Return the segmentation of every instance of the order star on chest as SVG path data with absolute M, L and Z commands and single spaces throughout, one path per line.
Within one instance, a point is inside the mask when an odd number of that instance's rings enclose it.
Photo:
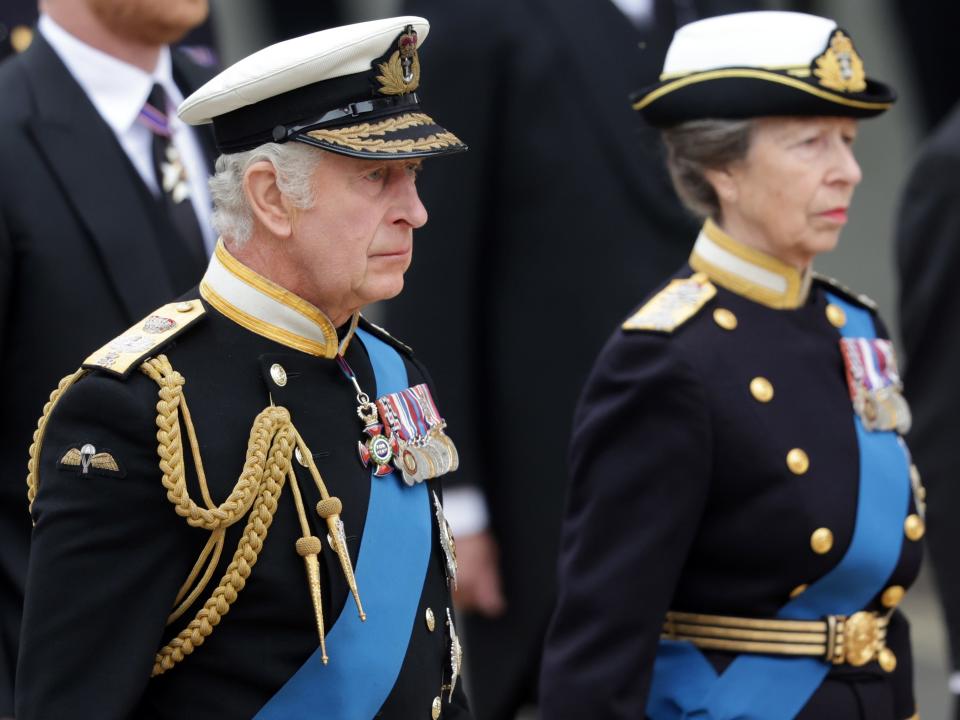
M 358 452 L 363 466 L 367 467 L 371 462 L 375 465 L 372 471 L 375 476 L 382 477 L 392 472 L 391 460 L 399 453 L 399 445 L 395 436 L 385 434 L 383 424 L 379 422 L 379 418 L 375 406 L 369 405 L 365 414 L 364 407 L 358 408 L 358 413 L 365 424 L 364 431 L 368 436 L 366 441 L 358 441 Z

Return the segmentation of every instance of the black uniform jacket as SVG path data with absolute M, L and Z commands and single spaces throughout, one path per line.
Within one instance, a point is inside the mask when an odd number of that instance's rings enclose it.
M 317 649 L 319 642 L 303 561 L 294 548 L 301 531 L 289 482 L 284 485 L 258 559 L 237 599 L 205 642 L 172 669 L 150 679 L 156 651 L 188 623 L 213 590 L 232 556 L 246 519 L 231 526 L 216 574 L 200 600 L 180 621 L 165 626 L 176 596 L 210 534 L 178 517 L 161 482 L 157 445 L 158 385 L 136 369 L 125 378 L 94 370 L 69 389 L 53 411 L 42 447 L 16 694 L 18 720 L 60 719 L 251 719 Z M 292 349 L 269 316 L 225 315 L 204 302 L 206 313 L 167 345 L 148 352 L 165 354 L 185 380 L 184 393 L 196 430 L 212 501 L 223 503 L 241 475 L 253 418 L 271 402 L 288 409 L 330 492 L 341 499 L 347 542 L 354 565 L 364 536 L 371 477 L 358 459 L 357 444 L 363 435 L 354 388 L 335 360 Z M 431 553 L 406 654 L 394 686 L 376 717 L 402 719 L 431 716 L 432 705 L 441 694 L 444 718 L 468 718 L 461 682 L 450 703 L 451 647 L 446 617 L 451 601 L 433 507 L 423 506 L 431 515 Z M 335 554 L 326 546 L 320 556 L 323 609 L 328 635 L 341 613 L 357 612 Z M 61 461 L 68 451 L 88 443 L 116 459 L 117 471 L 92 468 L 87 474 Z M 313 534 L 326 539 L 327 529 L 313 509 L 320 497 L 316 485 L 301 463 L 293 462 Z M 344 355 L 361 387 L 374 394 L 374 376 L 363 344 L 353 337 Z M 427 381 L 425 371 L 406 347 L 361 320 L 361 326 L 380 336 L 401 353 L 410 385 Z M 190 496 L 203 505 L 189 451 L 186 462 Z M 314 334 L 321 346 L 334 330 L 327 320 Z M 341 717 L 318 706 L 310 718 Z M 232 317 L 257 325 L 263 336 L 243 328 Z M 430 607 L 436 623 L 425 622 Z
M 847 293 L 819 279 L 808 290 L 800 273 L 766 257 L 758 268 L 758 257 L 712 227 L 711 234 L 738 264 L 728 268 L 700 256 L 708 223 L 689 262 L 675 277 L 690 278 L 695 269 L 706 274 L 718 290 L 691 318 L 663 331 L 618 329 L 601 353 L 580 402 L 571 451 L 573 474 L 559 566 L 560 595 L 546 645 L 541 684 L 543 718 L 643 718 L 658 644 L 667 610 L 749 618 L 772 618 L 789 600 L 832 569 L 847 552 L 857 517 L 859 454 L 837 329 L 830 320 L 826 292 Z M 873 661 L 861 667 L 835 665 L 798 717 L 812 720 L 861 718 L 903 720 L 914 715 L 908 624 L 900 611 L 893 611 L 886 643 L 898 662 L 891 673 Z M 881 591 L 890 586 L 908 587 L 917 575 L 922 552 L 916 539 L 904 538 L 895 570 L 866 609 L 887 613 L 903 594 L 893 589 L 881 604 Z M 777 294 L 736 273 L 745 265 L 783 276 L 785 290 Z M 732 652 L 704 651 L 718 672 L 736 657 Z M 832 531 L 832 543 L 824 543 L 821 530 L 825 529 Z M 888 529 L 903 538 L 903 523 Z M 918 513 L 912 496 L 909 513 Z
M 13 682 L 30 524 L 23 501 L 23 449 L 30 441 L 36 419 L 50 391 L 68 368 L 76 366 L 105 339 L 118 333 L 162 303 L 194 286 L 204 271 L 205 260 L 179 250 L 154 199 L 105 122 L 49 44 L 38 32 L 27 51 L 0 64 L 0 359 L 0 370 L 15 381 L 6 391 L 0 440 L 0 687 L 0 716 L 12 711 Z M 185 95 L 205 82 L 212 70 L 194 65 L 185 54 L 173 52 L 175 77 Z

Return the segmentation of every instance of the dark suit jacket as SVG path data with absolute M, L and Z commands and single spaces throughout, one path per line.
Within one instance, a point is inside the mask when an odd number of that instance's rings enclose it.
M 908 439 L 929 495 L 928 534 L 930 552 L 944 607 L 954 670 L 960 667 L 960 569 L 955 558 L 960 539 L 957 511 L 960 507 L 960 485 L 956 482 L 960 466 L 960 423 L 957 418 L 957 408 L 960 404 L 960 384 L 956 376 L 960 358 L 960 334 L 956 320 L 960 315 L 960 299 L 955 278 L 960 265 L 960 120 L 960 109 L 955 110 L 926 143 L 910 176 L 902 199 L 896 241 L 897 263 L 900 276 L 900 305 L 902 336 L 906 354 L 905 389 L 913 414 L 913 428 Z
M 679 206 L 666 176 L 657 132 L 643 126 L 627 101 L 630 93 L 656 80 L 671 31 L 644 36 L 607 0 L 592 2 L 531 0 L 446 2 L 442 0 L 409 0 L 405 10 L 430 18 L 431 34 L 422 51 L 421 97 L 427 111 L 471 146 L 470 153 L 428 164 L 419 184 L 431 220 L 417 235 L 417 256 L 403 294 L 387 305 L 389 323 L 431 367 L 461 454 L 461 476 L 481 485 L 491 511 L 492 529 L 498 541 L 508 609 L 501 621 L 464 617 L 474 710 L 479 718 L 506 718 L 535 684 L 542 638 L 553 601 L 556 548 L 566 483 L 565 452 L 575 400 L 593 360 L 614 325 L 645 292 L 684 260 L 697 226 Z
M 204 262 L 169 240 L 172 235 L 158 207 L 109 128 L 48 43 L 39 34 L 27 51 L 0 64 L 0 293 L 0 369 L 10 381 L 4 400 L 3 431 L 0 435 L 0 705 L 0 716 L 12 712 L 12 689 L 30 525 L 24 493 L 26 451 L 42 407 L 52 387 L 106 339 L 194 284 L 202 273 Z M 198 86 L 209 72 L 174 52 L 176 79 L 185 94 Z

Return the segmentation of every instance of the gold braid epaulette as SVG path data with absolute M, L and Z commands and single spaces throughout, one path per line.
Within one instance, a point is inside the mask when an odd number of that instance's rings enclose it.
M 185 381 L 163 354 L 143 362 L 139 369 L 159 386 L 156 418 L 159 465 L 169 501 L 189 525 L 211 531 L 211 536 L 175 600 L 175 608 L 167 620 L 168 625 L 183 615 L 206 588 L 217 566 L 222 551 L 226 529 L 249 514 L 245 528 L 232 559 L 217 587 L 185 628 L 156 653 L 152 676 L 163 674 L 200 646 L 229 611 L 256 563 L 276 511 L 278 500 L 286 480 L 290 479 L 303 535 L 297 543 L 296 550 L 304 559 L 324 661 L 326 657 L 319 574 L 320 540 L 311 534 L 291 460 L 298 445 L 322 497 L 316 508 L 334 537 L 342 536 L 341 502 L 330 496 L 312 459 L 312 454 L 292 423 L 289 412 L 284 407 L 268 406 L 257 415 L 251 428 L 243 471 L 226 501 L 216 506 L 209 495 L 197 438 L 182 389 Z M 87 372 L 82 369 L 62 380 L 45 406 L 30 451 L 27 484 L 31 509 L 37 493 L 39 455 L 49 416 L 64 392 Z M 201 507 L 190 497 L 186 483 L 180 426 L 181 420 L 186 430 L 205 506 Z M 361 615 L 365 619 L 346 547 L 337 541 L 331 545 L 338 556 Z M 205 564 L 203 576 L 196 581 Z

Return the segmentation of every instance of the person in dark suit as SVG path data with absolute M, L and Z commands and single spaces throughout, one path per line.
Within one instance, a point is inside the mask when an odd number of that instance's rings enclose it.
M 463 151 L 466 147 L 425 113 L 416 91 L 429 72 L 417 52 L 430 27 L 422 17 L 399 17 L 334 28 L 270 46 L 228 68 L 180 105 L 181 118 L 192 124 L 212 123 L 220 155 L 210 184 L 220 238 L 200 286 L 160 308 L 96 351 L 55 392 L 30 453 L 29 495 L 34 522 L 16 688 L 17 720 L 76 717 L 216 720 L 313 718 L 406 720 L 418 717 L 469 720 L 450 588 L 456 583 L 456 554 L 441 503 L 440 478 L 457 468 L 457 454 L 425 369 L 407 347 L 359 316 L 363 306 L 399 294 L 412 256 L 413 232 L 428 220 L 415 186 L 422 159 Z
M 198 280 L 206 263 L 204 248 L 179 239 L 165 208 L 163 184 L 152 156 L 152 131 L 136 121 L 154 83 L 166 86 L 168 94 L 189 94 L 212 73 L 166 46 L 206 17 L 206 3 L 180 0 L 162 3 L 97 0 L 55 0 L 44 4 L 47 10 L 28 49 L 0 64 L 0 263 L 0 368 L 16 379 L 5 400 L 0 451 L 3 480 L 0 484 L 0 716 L 13 710 L 13 682 L 30 525 L 22 493 L 23 455 L 50 389 L 68 366 L 79 363 L 103 337 L 115 334 L 170 295 L 183 292 Z M 197 205 L 202 225 L 209 225 L 205 177 L 213 165 L 204 147 L 208 137 L 174 124 L 174 147 L 182 147 L 181 165 L 195 170 L 186 187 L 179 183 L 174 192 L 191 194 L 180 205 Z
M 960 402 L 960 386 L 954 378 L 960 357 L 960 338 L 952 323 L 960 309 L 953 272 L 960 264 L 960 189 L 956 180 L 960 165 L 960 106 L 949 115 L 923 145 L 903 191 L 896 234 L 896 257 L 899 276 L 899 305 L 903 344 L 906 356 L 905 385 L 915 420 L 909 441 L 930 496 L 929 527 L 929 550 L 947 628 L 952 671 L 950 689 L 955 698 L 955 717 L 960 717 L 960 640 L 960 568 L 956 561 L 956 549 L 960 543 L 960 527 L 955 520 L 960 503 L 960 489 L 956 480 L 960 467 L 960 451 L 957 446 L 954 413 Z
M 558 602 L 546 642 L 541 679 L 543 720 L 742 718 L 821 720 L 905 720 L 916 717 L 908 620 L 897 607 L 919 571 L 925 527 L 923 494 L 903 438 L 911 423 L 892 344 L 872 302 L 813 272 L 813 261 L 836 246 L 861 173 L 852 150 L 859 120 L 883 113 L 896 99 L 890 87 L 868 76 L 851 37 L 830 19 L 792 12 L 749 12 L 697 21 L 676 32 L 659 81 L 636 94 L 634 106 L 652 126 L 662 128 L 671 175 L 682 199 L 706 220 L 686 265 L 624 321 L 598 357 L 578 407 L 571 447 L 572 480 L 561 546 Z
M 554 601 L 554 571 L 566 476 L 565 447 L 577 394 L 608 331 L 644 291 L 683 260 L 696 227 L 676 199 L 663 168 L 657 136 L 639 123 L 626 102 L 630 91 L 656 77 L 673 27 L 696 16 L 755 6 L 751 2 L 644 3 L 582 2 L 409 0 L 408 9 L 428 15 L 441 35 L 425 51 L 443 81 L 434 99 L 474 151 L 426 172 L 420 187 L 431 209 L 431 221 L 418 236 L 418 259 L 409 290 L 383 308 L 390 323 L 428 361 L 461 430 L 461 477 L 445 496 L 463 570 L 456 599 L 463 610 L 474 710 L 482 720 L 513 718 L 519 707 L 534 702 L 543 637 Z M 419 321 L 425 316 L 444 323 L 442 335 Z M 526 360 L 543 356 L 546 346 L 558 349 L 532 369 Z

